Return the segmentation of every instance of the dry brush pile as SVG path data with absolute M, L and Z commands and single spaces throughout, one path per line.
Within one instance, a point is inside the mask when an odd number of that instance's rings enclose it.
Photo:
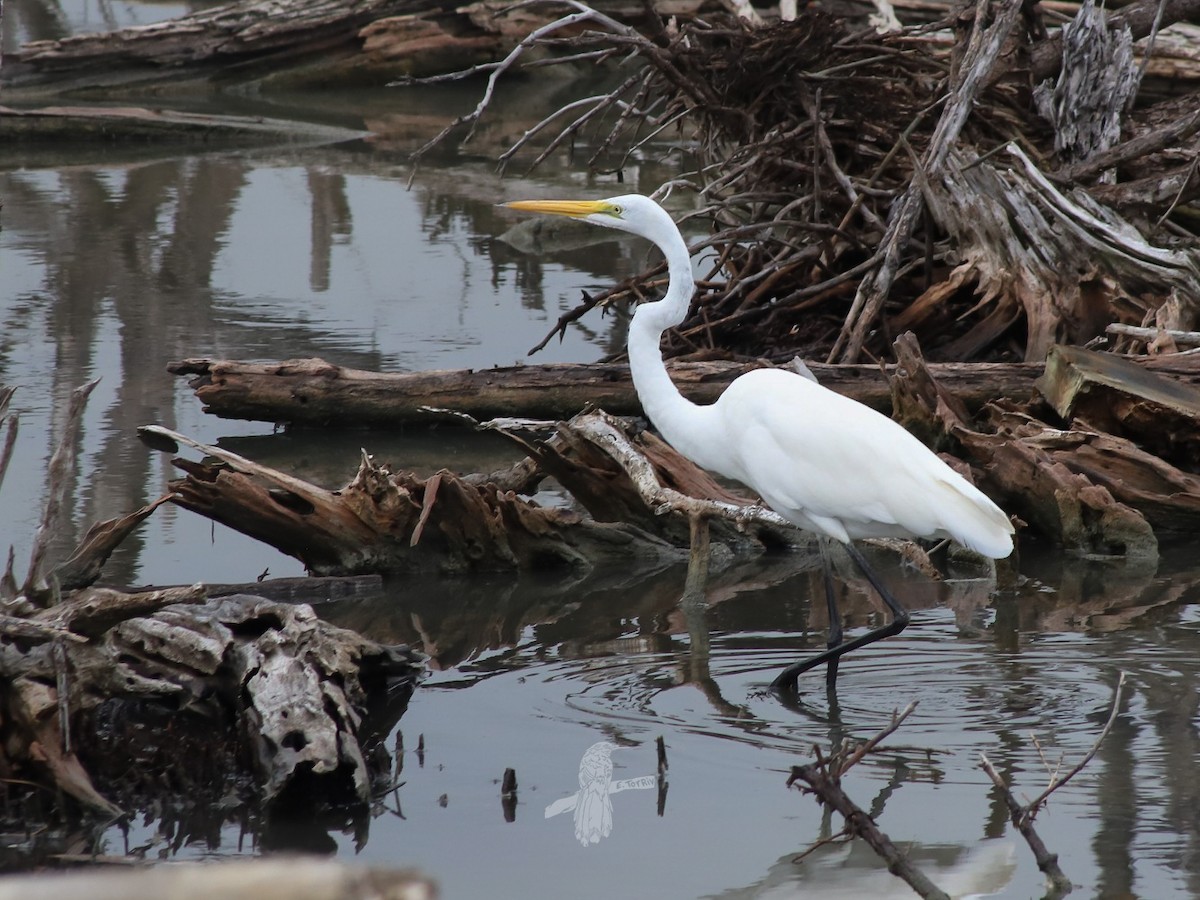
M 1020 0 L 961 6 L 939 20 L 882 34 L 813 8 L 793 20 L 760 25 L 730 14 L 678 23 L 655 18 L 640 32 L 578 3 L 571 15 L 542 26 L 505 60 L 471 70 L 491 69 L 492 78 L 480 107 L 455 123 L 474 122 L 484 113 L 497 76 L 539 47 L 554 51 L 533 65 L 612 62 L 620 80 L 613 91 L 573 103 L 528 131 L 501 159 L 506 166 L 536 146 L 535 164 L 567 144 L 596 172 L 619 172 L 668 136 L 693 164 L 671 187 L 697 198 L 689 218 L 705 219 L 712 233 L 702 243 L 712 258 L 687 323 L 670 338 L 669 354 L 696 357 L 717 353 L 782 360 L 795 355 L 846 363 L 889 354 L 892 336 L 912 329 L 932 359 L 1040 361 L 1054 342 L 1086 344 L 1114 323 L 1191 330 L 1200 293 L 1200 259 L 1196 246 L 1200 104 L 1186 51 L 1164 55 L 1162 29 L 1200 13 L 1200 3 L 1146 0 L 1107 17 L 1087 3 L 1063 30 L 1046 28 L 1066 18 Z M 660 266 L 583 303 L 581 310 L 654 292 L 664 274 Z

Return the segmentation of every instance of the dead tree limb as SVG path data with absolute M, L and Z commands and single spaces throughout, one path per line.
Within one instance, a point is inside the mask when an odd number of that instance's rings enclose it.
M 822 805 L 840 814 L 845 822 L 845 830 L 849 835 L 862 838 L 887 865 L 889 871 L 906 882 L 920 896 L 929 900 L 949 900 L 949 896 L 917 869 L 878 826 L 870 814 L 857 805 L 844 791 L 840 780 L 850 768 L 879 746 L 886 737 L 893 733 L 914 710 L 917 704 L 914 700 L 901 712 L 893 714 L 891 723 L 872 738 L 852 748 L 841 748 L 828 758 L 819 756 L 815 764 L 793 767 L 787 783 L 788 788 L 802 781 Z
M 614 420 L 593 412 L 567 422 L 538 424 L 551 437 L 526 438 L 510 422 L 497 429 L 525 447 L 540 468 L 563 484 L 589 515 L 566 509 L 541 507 L 496 486 L 506 478 L 463 477 L 444 470 L 427 479 L 385 467 L 364 453 L 357 476 L 341 490 L 331 491 L 156 425 L 142 429 L 160 450 L 187 445 L 215 459 L 215 463 L 175 459 L 187 476 L 171 484 L 174 502 L 267 543 L 301 560 L 313 574 L 412 571 L 512 571 L 556 566 L 588 569 L 607 559 L 657 561 L 682 557 L 688 544 L 688 515 L 699 506 L 724 523 L 716 538 L 739 552 L 796 541 L 794 529 L 774 514 L 733 497 L 702 471 L 648 433 L 631 440 Z M 524 464 L 518 464 L 523 482 L 530 478 Z

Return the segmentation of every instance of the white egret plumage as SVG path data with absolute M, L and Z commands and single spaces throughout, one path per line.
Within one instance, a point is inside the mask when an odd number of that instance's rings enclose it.
M 660 349 L 661 334 L 685 319 L 695 289 L 688 248 L 670 215 L 651 198 L 635 194 L 594 201 L 516 200 L 505 205 L 517 210 L 563 216 L 649 238 L 666 256 L 670 282 L 663 299 L 638 305 L 628 330 L 628 356 L 635 388 L 647 416 L 668 443 L 698 465 L 743 483 L 757 492 L 768 506 L 795 525 L 842 543 L 889 609 L 892 621 L 852 640 L 844 642 L 833 592 L 827 589 L 831 636 L 826 652 L 789 666 L 773 681 L 776 689 L 794 689 L 798 674 L 828 662 L 828 684 L 835 680 L 837 661 L 846 652 L 903 630 L 909 615 L 876 576 L 852 542 L 856 539 L 878 537 L 949 538 L 990 558 L 1008 557 L 1013 548 L 1013 525 L 1000 508 L 894 420 L 795 373 L 778 369 L 753 370 L 735 379 L 713 405 L 699 405 L 684 398 L 669 377 Z

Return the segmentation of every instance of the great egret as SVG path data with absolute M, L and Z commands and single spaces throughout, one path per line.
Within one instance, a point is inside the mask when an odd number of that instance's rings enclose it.
M 827 685 L 834 686 L 839 658 L 849 651 L 904 630 L 909 615 L 878 578 L 851 541 L 875 537 L 948 537 L 992 559 L 1007 557 L 1013 549 L 1013 525 L 1001 509 L 896 422 L 801 375 L 778 369 L 755 369 L 735 379 L 713 405 L 698 405 L 683 397 L 668 376 L 659 346 L 663 331 L 684 321 L 694 290 L 689 251 L 671 216 L 651 198 L 635 194 L 594 201 L 517 200 L 504 205 L 517 210 L 564 216 L 648 238 L 664 253 L 670 281 L 663 299 L 638 305 L 628 330 L 628 354 L 635 390 L 648 417 L 669 444 L 700 466 L 739 481 L 757 491 L 767 505 L 796 526 L 841 542 L 891 612 L 891 622 L 845 642 L 826 562 L 826 592 L 831 626 L 827 651 L 786 668 L 773 682 L 773 689 L 795 690 L 798 674 L 827 662 Z

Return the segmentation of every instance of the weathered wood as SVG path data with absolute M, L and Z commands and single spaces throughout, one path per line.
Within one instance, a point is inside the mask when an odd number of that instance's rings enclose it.
M 555 475 L 591 515 L 560 508 L 546 508 L 497 487 L 495 481 L 456 475 L 444 470 L 424 480 L 409 472 L 391 472 L 365 455 L 355 478 L 339 491 L 326 490 L 216 447 L 205 445 L 155 425 L 142 430 L 163 450 L 185 443 L 218 460 L 217 464 L 175 460 L 188 476 L 171 484 L 174 502 L 294 555 L 313 573 L 509 571 L 552 568 L 587 569 L 605 561 L 657 563 L 685 555 L 688 537 L 687 516 L 700 507 L 726 524 L 717 525 L 717 540 L 740 551 L 795 541 L 793 528 L 773 513 L 730 495 L 699 469 L 650 434 L 628 439 L 616 423 L 597 413 L 568 422 L 544 424 L 549 440 L 508 434 L 529 451 L 543 473 Z M 699 499 L 676 492 L 674 485 L 700 495 Z
M 1166 249 L 1154 245 L 1114 213 L 1100 207 L 1081 192 L 1067 194 L 1054 187 L 1021 149 L 1009 144 L 1008 154 L 1017 165 L 1004 169 L 971 153 L 951 152 L 949 165 L 928 181 L 924 197 L 933 215 L 953 235 L 960 264 L 954 276 L 961 283 L 972 283 L 979 299 L 977 309 L 991 311 L 976 325 L 941 350 L 956 358 L 967 358 L 989 344 L 1022 313 L 1026 326 L 1025 359 L 1042 359 L 1056 342 L 1083 343 L 1102 335 L 1120 305 L 1139 309 L 1139 301 L 1127 285 L 1135 285 L 1160 301 L 1175 294 L 1186 297 L 1200 294 L 1200 255 L 1192 248 Z
M 367 133 L 344 128 L 253 116 L 220 115 L 129 106 L 47 106 L 34 109 L 18 109 L 0 106 L 0 137 L 7 142 L 69 140 L 97 140 L 109 144 L 123 141 L 165 143 L 197 142 L 229 148 L 273 142 L 291 142 L 330 143 L 363 137 Z
M 504 418 L 567 419 L 591 404 L 618 416 L 642 414 L 626 364 L 559 364 L 403 373 L 377 373 L 337 366 L 318 359 L 263 363 L 193 358 L 170 365 L 173 374 L 194 376 L 190 384 L 207 412 L 221 417 L 303 425 L 345 424 L 387 426 L 434 421 L 429 408 L 452 409 L 479 419 Z M 935 380 L 973 415 L 988 402 L 1000 398 L 1025 399 L 1044 370 L 1040 363 L 925 363 Z M 897 366 L 810 364 L 810 368 L 822 385 L 884 413 L 891 413 L 892 397 L 888 379 Z M 713 361 L 705 362 L 667 362 L 670 375 L 685 396 L 697 403 L 712 403 L 735 377 L 759 365 Z M 1200 356 L 1167 355 L 1136 359 L 1136 365 L 1183 383 L 1200 385 Z
M 1091 428 L 1136 441 L 1145 450 L 1193 470 L 1200 464 L 1200 387 L 1166 378 L 1123 358 L 1078 348 L 1054 347 L 1047 359 L 1046 371 L 1036 384 L 1037 388 L 1064 421 L 1085 420 Z
M 207 412 L 222 417 L 304 425 L 347 424 L 383 426 L 432 421 L 428 407 L 452 409 L 482 419 L 513 417 L 565 420 L 591 404 L 616 415 L 639 415 L 641 411 L 626 364 L 558 364 L 410 373 L 375 373 L 338 366 L 316 359 L 261 363 L 195 358 L 172 364 L 168 370 L 177 375 L 194 376 L 190 384 Z M 972 411 L 998 396 L 1027 396 L 1041 370 L 1041 365 L 995 363 L 966 365 L 930 364 L 940 381 Z M 828 365 L 813 363 L 810 367 L 822 385 L 883 412 L 890 411 L 891 398 L 885 371 L 874 365 Z M 736 376 L 760 365 L 715 361 L 707 362 L 668 362 L 670 375 L 686 396 L 698 403 L 712 403 Z M 1184 367 L 1200 381 L 1200 362 Z
M 0 646 L 0 736 L 4 750 L 2 765 L 9 772 L 50 782 L 86 806 L 111 814 L 120 812 L 88 774 L 96 768 L 121 782 L 107 787 L 145 799 L 145 791 L 161 791 L 158 772 L 129 771 L 128 757 L 172 751 L 164 743 L 192 730 L 198 739 L 230 742 L 246 749 L 233 757 L 251 761 L 252 772 L 222 772 L 232 785 L 246 775 L 253 775 L 253 800 L 314 802 L 319 793 L 343 803 L 364 803 L 369 797 L 372 769 L 362 749 L 360 727 L 369 705 L 378 705 L 383 694 L 398 717 L 422 669 L 421 657 L 402 647 L 387 647 L 321 621 L 307 605 L 282 604 L 243 594 L 206 601 L 202 586 L 129 595 L 102 589 L 78 592 L 59 606 L 36 615 L 32 623 L 50 631 L 31 640 L 18 628 Z M 101 706 L 115 701 L 130 705 L 126 718 L 137 720 L 141 707 L 173 709 L 179 717 L 173 736 L 152 729 L 132 729 L 127 737 L 140 746 L 109 747 L 95 734 L 94 717 Z M 187 761 L 181 759 L 171 783 L 189 783 Z M 45 640 L 56 627 L 87 640 Z M 119 749 L 122 763 L 114 768 L 109 757 Z
M 6 54 L 2 80 L 8 94 L 12 88 L 110 94 L 138 87 L 170 84 L 177 90 L 197 89 L 207 84 L 253 84 L 277 90 L 330 85 L 382 85 L 401 77 L 437 74 L 496 59 L 540 25 L 554 19 L 554 11 L 528 8 L 513 11 L 510 4 L 479 2 L 460 7 L 443 7 L 413 0 L 364 0 L 351 4 L 317 0 L 250 0 L 218 6 L 168 21 L 28 43 Z M 597 6 L 624 20 L 645 21 L 646 11 L 640 5 L 600 0 Z M 660 14 L 691 16 L 704 6 L 704 0 L 671 0 L 655 4 Z
M 1134 444 L 1105 435 L 1061 431 L 1009 406 L 993 404 L 986 408 L 986 430 L 977 430 L 963 418 L 960 408 L 942 392 L 924 365 L 912 336 L 901 336 L 895 347 L 901 366 L 894 389 L 907 421 L 918 421 L 930 442 L 952 441 L 970 463 L 972 478 L 1011 514 L 1016 514 L 1037 532 L 1077 552 L 1155 559 L 1158 549 L 1155 527 L 1165 531 L 1184 531 L 1200 526 L 1200 481 L 1140 451 Z
M 435 900 L 438 890 L 430 880 L 411 869 L 368 868 L 327 859 L 291 856 L 202 863 L 188 863 L 120 870 L 96 870 L 9 876 L 0 881 L 0 900 L 115 900 L 211 900 L 216 897 L 225 900 Z

